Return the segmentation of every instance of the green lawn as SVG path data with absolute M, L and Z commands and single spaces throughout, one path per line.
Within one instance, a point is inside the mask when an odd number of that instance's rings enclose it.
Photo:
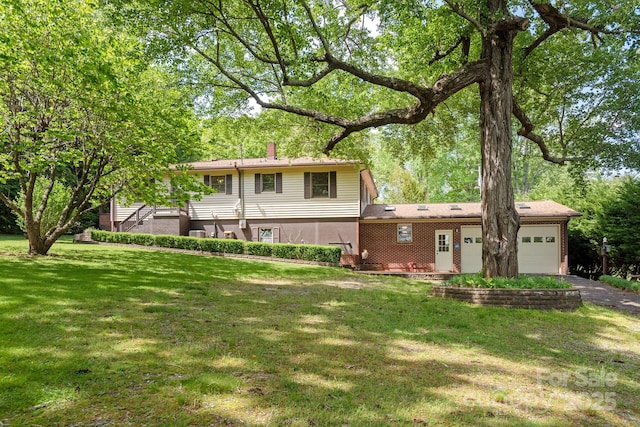
M 243 260 L 107 246 L 58 243 L 46 259 L 23 256 L 27 246 L 23 239 L 2 237 L 0 247 L 0 425 L 131 426 L 267 425 L 284 426 L 559 425 L 637 425 L 640 421 L 640 319 L 589 304 L 573 313 L 512 310 L 477 306 L 429 297 L 429 284 L 392 278 L 363 276 L 334 268 Z

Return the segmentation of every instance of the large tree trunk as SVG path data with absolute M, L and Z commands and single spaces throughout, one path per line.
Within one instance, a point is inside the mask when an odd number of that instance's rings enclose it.
M 34 223 L 31 223 L 31 226 L 27 226 L 26 232 L 29 243 L 29 255 L 46 255 L 50 249 L 52 245 L 52 243 L 47 242 L 40 234 L 38 227 L 36 227 Z
M 29 244 L 29 255 L 37 256 L 40 255 L 47 255 L 49 251 L 58 238 L 63 234 L 63 231 L 55 230 L 55 233 L 48 233 L 42 236 L 41 225 L 34 220 L 32 214 L 25 214 L 25 230 Z
M 501 31 L 497 31 L 484 38 L 482 55 L 489 63 L 489 74 L 479 85 L 481 101 L 480 124 L 481 133 L 482 173 L 481 193 L 483 238 L 482 249 L 483 272 L 485 277 L 514 277 L 518 276 L 517 253 L 517 235 L 519 228 L 519 216 L 515 209 L 511 179 L 512 165 L 512 148 L 511 125 L 512 103 L 512 57 L 513 39 L 517 31 L 516 27 Z

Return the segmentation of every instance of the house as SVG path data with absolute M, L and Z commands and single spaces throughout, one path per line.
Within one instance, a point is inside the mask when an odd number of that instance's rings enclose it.
M 278 158 L 275 143 L 269 143 L 266 158 L 206 161 L 191 163 L 191 173 L 198 174 L 205 184 L 216 190 L 214 194 L 202 196 L 201 200 L 189 202 L 184 208 L 162 208 L 145 206 L 139 203 L 128 206 L 112 203 L 111 214 L 114 230 L 158 234 L 194 235 L 203 237 L 234 238 L 251 241 L 337 245 L 343 249 L 343 261 L 348 264 L 354 263 L 358 253 L 358 223 L 361 213 L 377 196 L 377 190 L 370 171 L 362 167 L 360 162 L 340 159 Z
M 364 269 L 398 271 L 472 273 L 481 270 L 481 215 L 479 203 L 382 205 L 373 203 L 378 194 L 371 172 L 358 161 L 304 158 L 277 158 L 275 143 L 269 143 L 266 158 L 204 161 L 192 163 L 190 172 L 198 175 L 216 193 L 189 202 L 184 208 L 147 206 L 140 203 L 127 206 L 112 202 L 110 221 L 110 230 L 238 239 L 277 243 L 336 245 L 343 249 L 342 263 Z M 568 274 L 567 222 L 579 213 L 552 201 L 517 203 L 522 225 L 518 236 L 520 272 L 527 273 Z

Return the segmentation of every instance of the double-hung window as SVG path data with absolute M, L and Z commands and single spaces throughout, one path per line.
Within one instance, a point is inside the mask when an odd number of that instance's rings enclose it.
M 276 175 L 274 174 L 262 174 L 262 183 L 261 181 L 262 192 L 274 192 L 275 190 Z
M 232 177 L 231 173 L 226 175 L 204 175 L 204 184 L 211 187 L 218 194 L 232 194 Z
M 315 198 L 337 198 L 336 172 L 305 172 L 304 177 L 304 196 L 306 199 Z
M 265 174 L 255 173 L 255 193 L 258 194 L 265 192 L 269 192 L 282 193 L 282 173 L 277 173 Z

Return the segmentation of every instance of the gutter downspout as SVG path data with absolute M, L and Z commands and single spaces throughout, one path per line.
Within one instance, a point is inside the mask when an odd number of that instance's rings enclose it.
M 115 213 L 116 208 L 115 195 L 113 195 L 109 203 L 110 203 L 110 210 L 109 208 L 110 214 L 109 213 L 110 219 L 110 231 L 112 232 L 116 231 L 115 223 L 115 219 L 116 211 Z
M 241 201 L 241 207 L 240 205 L 241 211 L 241 220 L 246 220 L 245 213 L 245 200 L 243 188 L 243 173 L 239 167 L 237 166 L 237 162 L 234 162 L 234 167 L 236 170 L 238 174 L 239 192 L 239 197 Z

